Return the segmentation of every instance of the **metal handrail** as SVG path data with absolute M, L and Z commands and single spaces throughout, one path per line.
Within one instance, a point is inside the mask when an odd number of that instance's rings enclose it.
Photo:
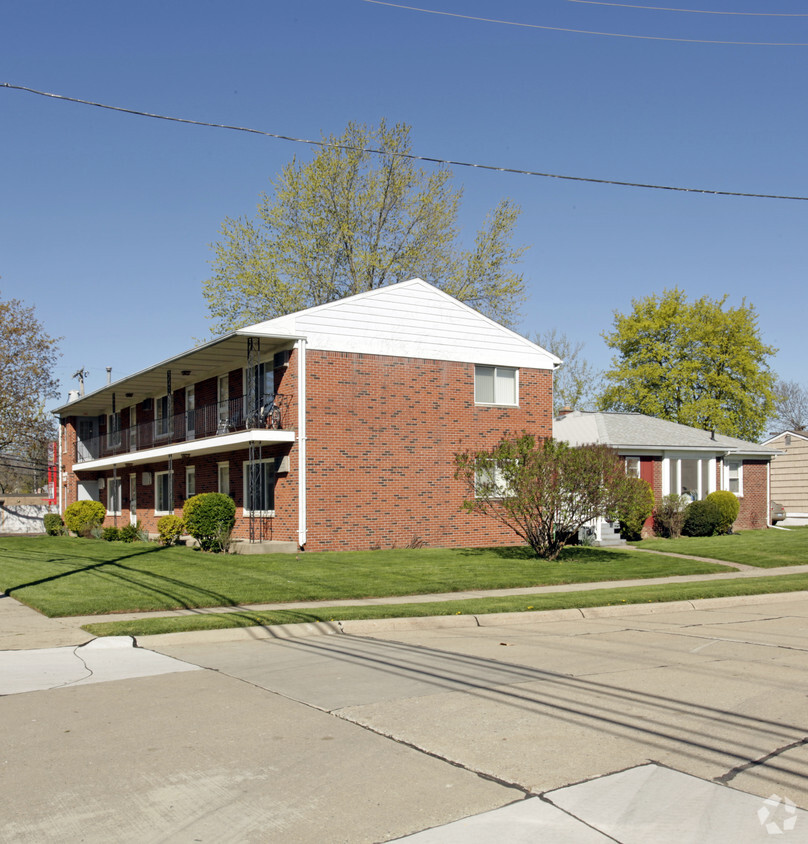
M 139 451 L 172 443 L 182 443 L 243 430 L 267 428 L 267 408 L 271 403 L 262 397 L 260 405 L 250 412 L 246 410 L 246 397 L 241 397 L 203 406 L 168 417 L 163 417 L 81 440 L 77 436 L 75 462 L 79 463 L 111 456 Z M 275 415 L 276 427 L 282 428 L 282 416 Z M 279 407 L 281 396 L 274 396 L 274 406 Z

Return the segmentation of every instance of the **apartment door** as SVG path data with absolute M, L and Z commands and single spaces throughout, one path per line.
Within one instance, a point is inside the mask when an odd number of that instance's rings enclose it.
M 79 418 L 77 421 L 77 462 L 82 462 L 92 459 L 99 455 L 92 452 L 98 452 L 98 444 L 95 440 L 97 430 L 95 418 Z
M 185 388 L 186 426 L 186 440 L 192 440 L 195 438 L 195 422 L 196 418 L 195 403 L 195 387 L 192 385 Z

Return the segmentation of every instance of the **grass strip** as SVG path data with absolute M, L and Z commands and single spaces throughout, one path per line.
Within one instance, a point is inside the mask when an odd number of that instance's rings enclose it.
M 808 574 L 781 576 L 601 589 L 561 593 L 496 597 L 410 604 L 378 605 L 259 611 L 241 610 L 225 613 L 138 619 L 128 621 L 93 623 L 82 628 L 98 636 L 128 635 L 132 636 L 309 622 L 453 615 L 478 615 L 503 612 L 521 612 L 700 599 L 761 594 L 774 594 L 808 590 Z

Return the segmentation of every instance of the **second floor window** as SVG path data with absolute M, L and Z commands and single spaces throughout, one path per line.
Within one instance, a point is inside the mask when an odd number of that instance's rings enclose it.
M 167 395 L 159 398 L 155 401 L 155 436 L 166 436 L 169 431 L 169 398 Z
M 517 369 L 506 367 L 475 365 L 475 403 L 514 406 L 518 405 L 517 376 Z

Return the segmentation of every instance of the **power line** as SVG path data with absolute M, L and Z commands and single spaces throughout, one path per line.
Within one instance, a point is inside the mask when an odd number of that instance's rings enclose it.
M 774 17 L 808 17 L 808 13 L 786 13 L 752 12 L 716 11 L 711 10 L 689 9 L 639 5 L 609 2 L 604 2 L 604 0 L 566 0 L 570 2 L 593 5 L 626 8 L 643 10 L 675 12 L 701 14 L 731 16 Z
M 411 6 L 382 0 L 361 0 L 363 2 L 411 11 L 457 18 L 481 22 L 552 31 L 643 40 L 702 44 L 746 46 L 793 47 L 803 47 L 808 46 L 808 42 L 762 42 L 730 41 L 707 39 L 694 39 L 632 34 L 578 29 L 574 28 L 543 25 L 482 17 Z
M 0 82 L 0 87 L 22 91 L 49 98 L 145 117 L 199 126 L 243 132 L 283 140 L 326 148 L 400 158 L 442 165 L 471 168 L 520 175 L 617 186 L 734 197 L 803 201 L 808 201 L 808 196 L 779 195 L 718 190 L 634 182 L 568 175 L 462 161 L 388 150 L 358 147 L 321 140 L 307 139 L 239 126 L 201 121 L 141 111 L 38 90 L 29 87 Z

